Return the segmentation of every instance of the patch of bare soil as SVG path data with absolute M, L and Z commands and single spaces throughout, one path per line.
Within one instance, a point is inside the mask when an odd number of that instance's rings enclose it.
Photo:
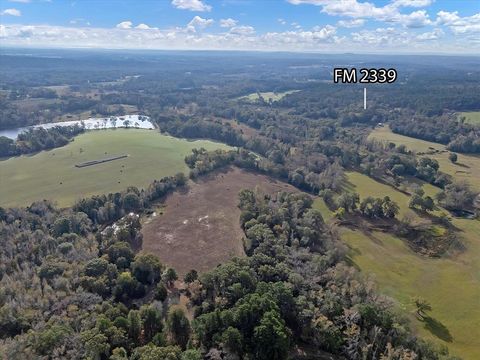
M 244 235 L 239 223 L 240 211 L 238 207 L 238 194 L 241 189 L 258 189 L 266 193 L 275 193 L 279 191 L 296 192 L 295 188 L 285 183 L 274 180 L 264 175 L 252 173 L 236 168 L 232 168 L 222 172 L 217 172 L 190 183 L 186 191 L 176 192 L 167 197 L 165 201 L 165 210 L 164 214 L 153 217 L 146 221 L 143 227 L 143 250 L 157 255 L 163 263 L 176 269 L 180 277 L 192 269 L 202 272 L 209 270 L 235 256 L 244 256 L 244 252 L 242 239 Z

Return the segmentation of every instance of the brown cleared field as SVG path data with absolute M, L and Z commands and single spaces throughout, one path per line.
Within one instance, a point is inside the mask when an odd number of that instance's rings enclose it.
M 244 256 L 243 239 L 243 232 L 239 224 L 240 211 L 238 207 L 238 192 L 243 189 L 254 189 L 258 187 L 260 191 L 267 193 L 275 193 L 279 191 L 297 192 L 295 188 L 287 184 L 272 179 L 266 176 L 249 172 L 232 167 L 229 171 L 214 173 L 195 182 L 190 182 L 188 189 L 168 196 L 164 204 L 165 208 L 164 214 L 148 218 L 143 225 L 143 250 L 157 255 L 165 265 L 174 267 L 180 276 L 192 269 L 202 272 L 209 270 L 235 256 Z

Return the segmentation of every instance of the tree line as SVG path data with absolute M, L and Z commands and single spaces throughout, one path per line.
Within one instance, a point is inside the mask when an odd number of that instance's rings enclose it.
M 42 127 L 34 128 L 30 128 L 23 132 L 19 133 L 16 140 L 11 139 L 4 136 L 0 136 L 0 157 L 8 157 L 31 153 L 55 148 L 63 146 L 69 143 L 73 137 L 82 133 L 85 131 L 84 127 L 77 124 L 70 126 L 57 126 L 47 129 Z

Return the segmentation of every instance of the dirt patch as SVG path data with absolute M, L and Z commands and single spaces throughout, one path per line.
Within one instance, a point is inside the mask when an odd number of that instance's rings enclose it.
M 143 227 L 143 250 L 153 253 L 159 257 L 164 264 L 174 267 L 180 276 L 192 269 L 202 272 L 209 270 L 224 262 L 234 256 L 243 256 L 244 252 L 242 240 L 243 232 L 239 224 L 238 194 L 240 190 L 247 188 L 252 189 L 258 188 L 264 193 L 275 193 L 279 191 L 296 192 L 295 188 L 285 183 L 273 180 L 266 176 L 249 172 L 235 168 L 222 172 L 215 173 L 194 182 L 190 182 L 188 189 L 182 192 L 176 192 L 166 198 L 164 214 L 153 217 L 147 220 Z

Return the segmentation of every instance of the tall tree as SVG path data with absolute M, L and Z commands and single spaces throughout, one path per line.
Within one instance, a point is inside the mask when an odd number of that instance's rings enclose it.
M 179 308 L 175 308 L 170 310 L 168 314 L 167 321 L 166 323 L 168 332 L 171 338 L 172 342 L 180 346 L 185 349 L 190 336 L 190 332 L 191 330 L 189 321 L 186 317 L 183 310 Z

